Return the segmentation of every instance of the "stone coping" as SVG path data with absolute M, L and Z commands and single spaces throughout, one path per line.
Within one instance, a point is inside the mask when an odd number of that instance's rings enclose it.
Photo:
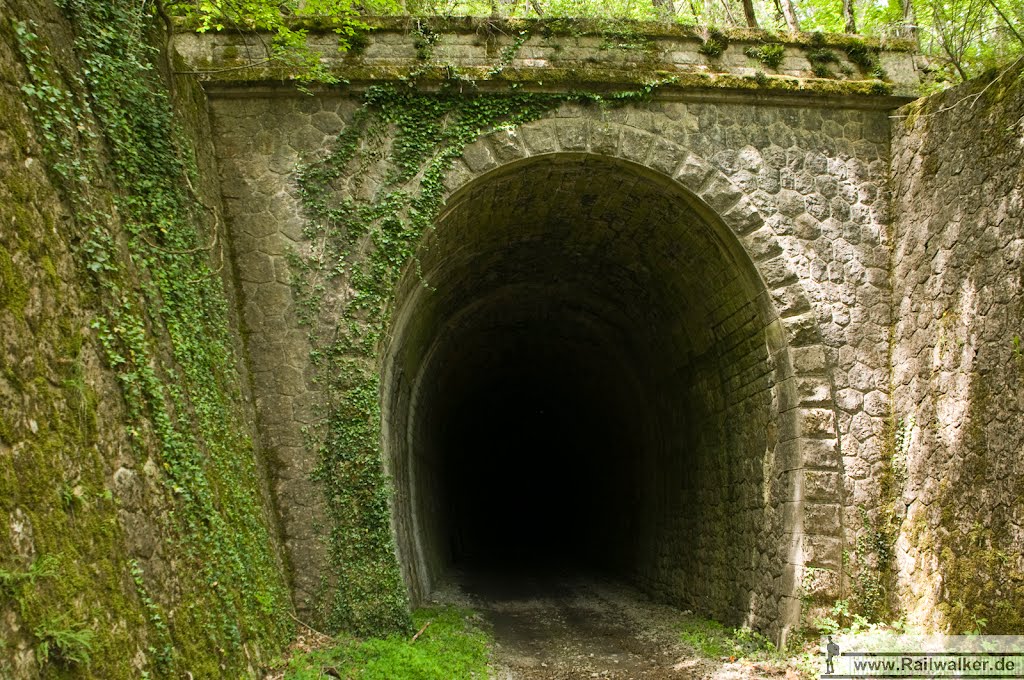
M 427 88 L 448 85 L 463 89 L 557 92 L 585 90 L 599 93 L 655 85 L 656 98 L 742 96 L 743 101 L 799 99 L 802 106 L 810 100 L 857 108 L 893 109 L 917 97 L 920 78 L 916 57 L 905 40 L 882 43 L 853 36 L 791 35 L 741 29 L 712 33 L 683 25 L 629 22 L 600 25 L 594 21 L 546 20 L 491 20 L 472 18 L 418 20 L 406 17 L 365 18 L 368 29 L 358 34 L 347 51 L 339 50 L 339 37 L 324 19 L 307 26 L 309 46 L 328 70 L 344 84 L 356 90 L 384 82 L 414 81 Z M 197 76 L 209 89 L 223 93 L 237 88 L 293 89 L 298 77 L 294 69 L 270 59 L 270 36 L 224 31 L 199 34 L 181 27 L 174 37 L 174 45 L 186 64 L 183 71 Z M 781 60 L 774 69 L 748 53 L 769 44 L 781 46 Z M 866 52 L 875 55 L 886 77 L 878 80 L 854 62 Z M 717 41 L 717 54 L 705 47 L 708 40 Z M 829 77 L 820 77 L 823 67 Z

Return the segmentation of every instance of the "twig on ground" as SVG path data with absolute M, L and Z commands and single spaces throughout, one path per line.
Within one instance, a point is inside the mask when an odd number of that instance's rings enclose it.
M 416 643 L 415 642 L 431 624 L 431 621 L 428 620 L 416 634 L 411 638 L 410 644 Z
M 325 634 L 302 621 L 290 612 L 288 612 L 289 617 L 293 619 L 294 621 L 308 630 L 321 636 L 327 638 L 331 638 L 331 636 Z

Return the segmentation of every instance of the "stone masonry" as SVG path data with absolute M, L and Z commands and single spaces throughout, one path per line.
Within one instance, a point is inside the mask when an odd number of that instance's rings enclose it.
M 938 247 L 914 231 L 935 228 L 903 222 L 896 242 L 889 193 L 891 112 L 907 100 L 853 87 L 842 89 L 810 78 L 795 45 L 768 90 L 752 90 L 740 43 L 732 44 L 729 59 L 716 64 L 697 56 L 697 39 L 661 36 L 654 43 L 683 42 L 689 47 L 662 50 L 658 67 L 701 77 L 658 90 L 651 99 L 613 108 L 567 104 L 525 127 L 488 133 L 465 151 L 446 181 L 451 195 L 465 193 L 527 159 L 609 159 L 659 178 L 720 229 L 737 272 L 751 266 L 761 290 L 756 335 L 767 348 L 748 369 L 764 377 L 766 425 L 779 433 L 759 459 L 777 462 L 745 498 L 758 507 L 779 513 L 775 535 L 782 568 L 762 582 L 750 582 L 747 605 L 760 598 L 771 600 L 764 619 L 748 616 L 747 622 L 780 635 L 798 623 L 802 595 L 819 604 L 852 594 L 843 563 L 858 565 L 856 548 L 865 510 L 874 518 L 890 509 L 880 492 L 881 478 L 893 470 L 892 414 L 915 412 L 918 429 L 929 418 L 920 407 L 933 394 L 911 358 L 891 373 L 890 354 L 938 361 L 948 396 L 930 409 L 954 422 L 972 383 L 962 366 L 971 343 L 967 322 L 987 309 L 1001 321 L 989 332 L 1003 344 L 988 366 L 1011 366 L 1020 314 L 1006 316 L 1019 286 L 1019 196 L 1013 193 L 993 215 L 973 265 L 999 284 L 989 293 L 961 287 L 962 278 L 936 277 L 968 229 L 949 226 L 948 246 L 927 259 L 900 257 Z M 295 182 L 295 164 L 319 157 L 360 107 L 360 84 L 391 80 L 417 62 L 407 31 L 379 30 L 359 57 L 334 63 L 355 85 L 306 97 L 277 82 L 270 70 L 214 77 L 208 84 L 225 208 L 238 275 L 248 354 L 264 444 L 275 460 L 274 483 L 298 606 L 313 607 L 324 569 L 322 500 L 309 475 L 315 463 L 303 439 L 321 399 L 309 359 L 308 332 L 299 326 L 287 254 L 307 248 Z M 513 66 L 530 88 L 556 90 L 588 82 L 614 89 L 622 84 L 625 70 L 598 41 L 536 39 Z M 443 35 L 429 67 L 466 63 L 484 88 L 508 87 L 504 77 L 481 67 L 495 62 L 502 45 L 466 30 Z M 946 186 L 918 188 L 913 182 L 923 161 L 912 140 L 919 128 L 899 122 L 895 171 L 898 215 L 922 214 L 920 203 L 953 205 L 938 198 Z M 992 442 L 990 475 L 1020 481 L 1011 454 L 1019 435 L 1019 405 L 994 410 L 986 440 Z M 180 35 L 177 47 L 199 69 L 236 64 L 240 50 L 229 38 Z M 1001 528 L 992 546 L 1021 545 L 1019 509 L 1008 513 L 1002 491 L 983 502 L 978 521 Z M 910 54 L 881 53 L 899 91 L 910 92 L 915 76 Z M 938 493 L 924 477 L 926 462 L 908 457 L 908 502 Z M 398 550 L 411 592 L 419 589 L 411 546 L 419 537 L 397 535 Z M 901 540 L 900 573 L 912 584 L 913 537 L 905 532 Z M 984 180 L 1003 187 L 1018 166 L 1009 160 Z M 400 497 L 392 507 L 398 534 L 410 529 Z M 941 168 L 953 174 L 967 159 L 967 142 Z M 939 330 L 930 350 L 910 321 Z M 568 80 L 543 85 L 544 73 L 559 70 Z M 986 393 L 1013 399 L 1003 383 Z M 724 607 L 720 615 L 740 620 L 735 608 Z M 921 596 L 907 584 L 905 603 Z M 945 303 L 924 302 L 939 291 Z M 926 568 L 942 569 L 934 555 Z M 946 141 L 931 131 L 933 145 Z

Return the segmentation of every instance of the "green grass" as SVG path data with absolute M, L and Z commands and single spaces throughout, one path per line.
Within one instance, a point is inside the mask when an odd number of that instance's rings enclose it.
M 773 644 L 761 634 L 748 628 L 729 628 L 715 621 L 688 616 L 681 624 L 680 639 L 698 655 L 714 659 L 726 657 L 762 661 L 780 658 Z
M 411 680 L 454 680 L 487 677 L 487 665 L 490 637 L 475 624 L 473 612 L 452 607 L 436 607 L 416 610 L 412 616 L 417 630 L 430 623 L 414 643 L 407 637 L 393 637 L 361 640 L 354 638 L 342 640 L 334 647 L 309 652 L 291 659 L 287 666 L 285 680 L 318 680 L 332 671 L 341 677 L 369 680 L 392 680 L 396 678 Z

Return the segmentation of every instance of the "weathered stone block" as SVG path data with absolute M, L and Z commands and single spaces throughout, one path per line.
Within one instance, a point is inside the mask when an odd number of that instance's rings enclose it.
M 542 121 L 524 126 L 521 130 L 525 142 L 530 155 L 555 152 L 558 148 L 556 133 L 553 122 L 547 121 Z
M 794 370 L 797 376 L 802 376 L 807 375 L 824 373 L 827 367 L 827 359 L 824 350 L 821 346 L 812 346 L 808 347 L 794 347 L 791 351 Z
M 473 173 L 481 173 L 491 169 L 497 166 L 497 161 L 493 152 L 486 140 L 481 140 L 466 147 L 463 152 L 462 159 Z
M 611 156 L 615 156 L 619 155 L 619 127 L 599 122 L 595 122 L 591 129 L 590 138 L 590 148 L 593 153 Z
M 704 184 L 706 180 L 712 172 L 712 167 L 692 154 L 688 154 L 678 169 L 675 178 L 692 191 L 698 192 Z
M 506 162 L 524 157 L 526 153 L 523 147 L 523 141 L 519 132 L 513 129 L 507 130 L 502 129 L 492 133 L 488 138 L 495 157 L 500 162 Z
M 808 534 L 803 537 L 802 544 L 805 566 L 834 570 L 841 569 L 842 555 L 842 544 L 839 538 L 828 536 Z
M 654 136 L 646 132 L 628 127 L 622 127 L 619 154 L 624 158 L 639 163 L 645 163 L 648 155 L 654 142 Z
M 834 437 L 836 433 L 834 419 L 834 413 L 828 409 L 803 407 L 798 410 L 800 415 L 801 427 L 801 432 L 806 436 L 818 438 L 825 437 Z
M 568 120 L 566 121 L 559 121 L 556 128 L 559 142 L 561 149 L 572 151 L 572 150 L 579 151 L 588 149 L 590 123 L 578 120 Z

